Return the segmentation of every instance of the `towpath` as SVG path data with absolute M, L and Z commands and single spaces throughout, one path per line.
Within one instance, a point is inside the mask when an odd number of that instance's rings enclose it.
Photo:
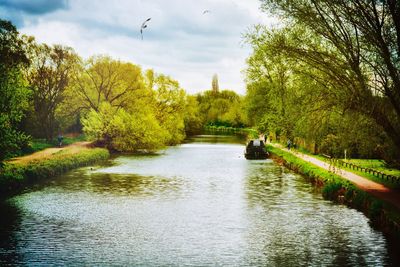
M 335 167 L 335 173 L 345 179 L 351 182 L 360 189 L 369 193 L 374 196 L 387 202 L 391 204 L 400 210 L 400 192 L 373 181 L 367 179 L 363 177 L 353 173 L 337 167 Z M 284 150 L 291 153 L 297 157 L 302 159 L 317 166 L 327 170 L 332 170 L 332 166 L 328 163 L 311 156 L 304 154 L 294 150 L 288 150 L 281 145 L 274 143 L 270 143 L 271 145 Z
M 74 154 L 86 149 L 90 146 L 91 142 L 83 141 L 85 142 L 77 142 L 70 145 L 60 147 L 48 148 L 28 155 L 14 158 L 10 160 L 10 162 L 15 163 L 20 163 L 24 164 L 34 160 L 38 160 L 46 158 L 50 158 L 53 154 L 63 151 L 69 154 Z

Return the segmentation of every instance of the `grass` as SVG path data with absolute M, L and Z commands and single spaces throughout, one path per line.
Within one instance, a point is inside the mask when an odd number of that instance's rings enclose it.
M 347 159 L 346 162 L 352 163 L 361 167 L 365 168 L 369 168 L 386 174 L 395 176 L 400 177 L 400 170 L 387 168 L 383 160 L 375 159 Z M 396 189 L 400 189 L 400 182 L 395 182 L 397 181 L 392 182 L 391 180 L 387 180 L 369 173 L 364 172 L 360 170 L 353 169 L 349 167 L 343 166 L 339 164 L 335 166 L 358 175 L 369 180 L 385 185 L 389 188 Z M 302 153 L 313 157 L 318 159 L 322 161 L 329 162 L 327 158 L 321 155 L 317 154 L 313 154 L 303 148 L 299 148 L 296 150 Z
M 389 175 L 393 175 L 399 177 L 400 177 L 400 170 L 386 167 L 386 164 L 384 160 L 374 159 L 347 159 L 346 162 L 348 162 L 352 163 L 361 167 L 374 169 L 381 172 Z
M 267 148 L 268 151 L 284 159 L 288 163 L 295 166 L 296 170 L 300 171 L 300 173 L 304 174 L 309 177 L 313 178 L 317 178 L 325 183 L 340 184 L 346 188 L 354 187 L 354 185 L 348 181 L 344 179 L 339 176 L 319 167 L 312 164 L 297 157 L 290 153 L 278 148 L 269 145 Z
M 67 150 L 58 152 L 54 154 L 49 158 L 38 159 L 24 163 L 17 163 L 7 162 L 0 170 L 0 192 L 11 193 L 19 190 L 29 183 L 39 179 L 49 178 L 66 172 L 72 169 L 92 164 L 98 161 L 107 159 L 110 155 L 107 149 L 101 148 L 93 148 L 91 149 L 87 148 L 77 153 L 72 153 Z
M 21 151 L 17 154 L 17 156 L 21 156 L 37 152 L 43 150 L 47 148 L 56 147 L 58 146 L 58 143 L 57 138 L 52 139 L 54 140 L 48 141 L 45 139 L 34 139 L 29 143 L 29 147 Z M 63 145 L 68 145 L 72 144 L 76 142 L 84 141 L 87 139 L 86 138 L 83 134 L 75 137 L 64 137 L 63 142 L 62 140 Z
M 382 184 L 389 188 L 396 189 L 400 189 L 400 183 L 395 181 L 393 182 L 390 180 L 386 180 L 382 178 L 369 173 L 364 172 L 360 170 L 353 169 L 349 167 L 343 166 L 339 166 L 340 168 L 358 175 L 369 180 Z

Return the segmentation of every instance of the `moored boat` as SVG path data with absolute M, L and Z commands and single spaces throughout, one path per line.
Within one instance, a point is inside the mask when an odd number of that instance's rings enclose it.
M 266 149 L 264 142 L 264 141 L 257 139 L 252 139 L 254 140 L 250 140 L 246 146 L 245 154 L 245 158 L 248 159 L 265 159 L 267 158 L 269 154 Z

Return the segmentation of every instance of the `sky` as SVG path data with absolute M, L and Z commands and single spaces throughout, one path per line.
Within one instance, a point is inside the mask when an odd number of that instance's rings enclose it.
M 105 54 L 117 59 L 134 63 L 145 69 L 154 69 L 154 71 L 168 75 L 179 81 L 181 87 L 189 93 L 195 93 L 210 89 L 213 73 L 218 75 L 220 89 L 229 89 L 241 94 L 246 93 L 243 71 L 246 67 L 246 58 L 251 54 L 251 48 L 243 41 L 243 35 L 257 24 L 274 24 L 275 20 L 260 10 L 260 0 L 0 0 L 0 18 L 10 20 L 16 25 L 20 33 L 34 36 L 38 42 L 50 44 L 60 44 L 73 47 L 78 54 L 84 58 L 100 54 Z M 140 27 L 147 18 L 151 18 L 141 40 Z

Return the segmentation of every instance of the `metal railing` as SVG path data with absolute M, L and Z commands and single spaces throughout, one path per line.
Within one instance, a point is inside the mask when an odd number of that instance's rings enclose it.
M 330 165 L 330 170 L 332 165 L 332 172 L 336 173 L 336 170 L 335 170 L 337 166 L 342 166 L 355 170 L 371 174 L 378 178 L 384 179 L 384 180 L 393 182 L 400 183 L 400 177 L 388 174 L 375 170 L 371 168 L 362 167 L 352 163 L 344 161 L 340 159 L 337 159 L 325 154 L 321 154 L 329 161 Z

